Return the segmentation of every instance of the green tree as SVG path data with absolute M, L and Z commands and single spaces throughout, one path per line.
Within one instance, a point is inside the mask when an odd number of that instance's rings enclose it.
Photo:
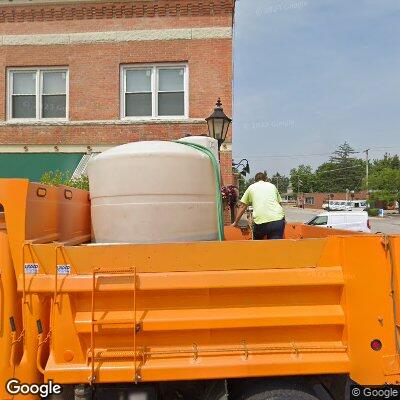
M 277 187 L 279 192 L 282 193 L 286 193 L 289 185 L 290 181 L 289 177 L 286 176 L 281 174 L 278 172 L 277 172 L 271 177 L 270 181 Z
M 363 179 L 365 175 L 365 163 L 362 159 L 354 157 L 355 151 L 346 141 L 344 144 L 340 145 L 330 158 L 329 161 L 322 164 L 317 168 L 315 175 L 315 190 L 319 192 L 345 192 L 347 189 L 357 191 L 361 190 L 363 185 Z
M 372 174 L 369 177 L 369 187 L 373 190 L 377 190 L 384 191 L 392 193 L 396 193 L 396 194 L 400 192 L 400 169 L 396 169 L 387 167 L 380 169 L 374 169 Z
M 310 165 L 306 165 L 302 164 L 297 167 L 298 168 L 293 168 L 290 172 L 290 182 L 295 193 L 304 192 L 304 193 L 313 192 L 313 188 L 315 179 L 314 174 Z
M 398 211 L 400 215 L 400 191 L 397 195 L 396 199 L 398 207 Z
M 351 159 L 352 155 L 356 153 L 355 151 L 346 140 L 342 145 L 339 145 L 338 149 L 334 151 L 332 156 L 330 157 L 330 161 L 333 163 L 338 163 L 340 164 L 347 160 Z
M 387 209 L 388 204 L 389 205 L 393 205 L 396 200 L 398 195 L 395 193 L 384 190 L 379 190 L 371 193 L 368 202 L 371 208 L 379 209 L 380 208 Z
M 387 153 L 386 153 L 382 159 L 377 159 L 373 160 L 370 166 L 371 172 L 375 172 L 380 171 L 387 168 L 394 169 L 400 169 L 400 159 L 398 155 L 393 156 Z

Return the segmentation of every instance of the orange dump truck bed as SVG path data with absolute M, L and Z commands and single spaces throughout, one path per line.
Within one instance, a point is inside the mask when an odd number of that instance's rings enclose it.
M 398 354 L 398 316 L 400 252 L 400 237 L 356 234 L 294 224 L 287 225 L 286 240 L 274 241 L 228 240 L 221 242 L 109 245 L 90 245 L 90 209 L 87 193 L 76 189 L 47 187 L 22 180 L 0 180 L 0 200 L 5 212 L 5 224 L 0 225 L 0 355 L 0 399 L 12 398 L 4 391 L 5 382 L 13 376 L 23 382 L 38 382 L 51 379 L 62 384 L 178 381 L 204 379 L 221 379 L 278 376 L 321 375 L 344 374 L 359 384 L 397 383 L 400 372 Z M 248 239 L 246 235 L 227 229 L 227 238 Z M 370 348 L 374 339 L 383 344 L 380 350 Z

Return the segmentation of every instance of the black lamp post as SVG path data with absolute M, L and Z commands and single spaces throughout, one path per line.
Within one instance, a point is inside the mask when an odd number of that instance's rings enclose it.
M 232 162 L 233 168 L 234 166 L 237 170 L 240 167 L 242 167 L 242 171 L 240 171 L 240 174 L 244 176 L 244 177 L 248 174 L 250 173 L 250 169 L 248 160 L 247 159 L 243 159 L 236 163 Z
M 243 159 L 236 163 L 232 161 L 232 166 L 236 171 L 239 175 L 238 176 L 238 185 L 239 193 L 241 190 L 241 182 L 242 178 L 244 183 L 244 177 L 246 177 L 246 175 L 250 173 L 250 168 L 249 163 L 247 159 Z M 231 221 L 233 222 L 235 219 L 235 207 L 231 205 Z M 239 171 L 240 166 L 241 167 L 241 171 Z
M 208 125 L 209 136 L 212 137 L 218 141 L 218 152 L 220 152 L 221 145 L 225 141 L 228 131 L 230 125 L 233 120 L 227 117 L 223 111 L 221 100 L 219 97 L 213 112 L 206 120 Z

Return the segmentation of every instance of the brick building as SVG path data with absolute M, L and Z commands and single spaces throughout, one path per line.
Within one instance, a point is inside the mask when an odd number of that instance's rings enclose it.
M 207 126 L 204 120 L 212 111 L 217 98 L 221 97 L 226 115 L 232 115 L 232 35 L 235 0 L 91 0 L 82 1 L 74 0 L 0 0 L 0 177 L 27 176 L 37 181 L 44 170 L 61 169 L 74 170 L 85 153 L 102 151 L 112 146 L 136 140 L 172 140 L 190 134 L 207 134 Z M 231 131 L 222 149 L 221 160 L 224 184 L 232 183 L 231 156 Z

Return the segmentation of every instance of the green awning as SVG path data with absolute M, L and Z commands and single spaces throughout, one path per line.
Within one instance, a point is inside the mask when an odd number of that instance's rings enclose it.
M 63 172 L 69 171 L 72 174 L 75 170 L 83 156 L 85 153 L 0 153 L 0 178 L 27 178 L 31 181 L 39 182 L 44 172 L 59 170 Z

